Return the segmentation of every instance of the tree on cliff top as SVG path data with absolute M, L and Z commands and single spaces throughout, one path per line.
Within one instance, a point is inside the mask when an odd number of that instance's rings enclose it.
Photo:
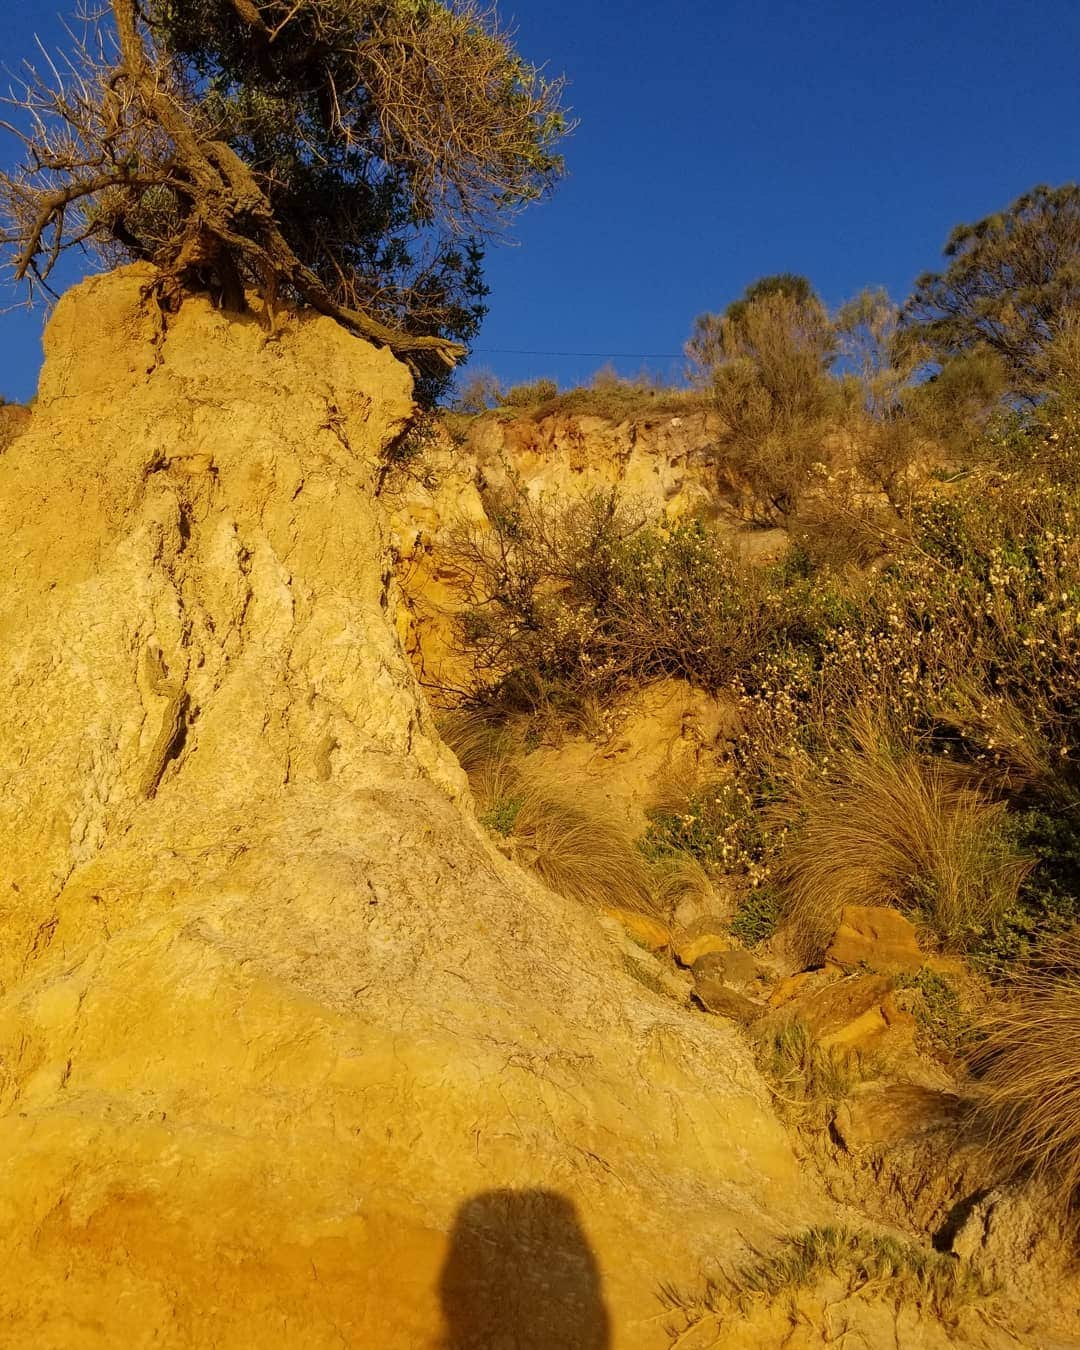
M 94 38 L 45 79 L 31 69 L 16 99 L 24 161 L 0 177 L 3 240 L 13 246 L 16 277 L 44 285 L 63 251 L 92 245 L 108 261 L 147 259 L 160 268 L 159 294 L 167 303 L 188 289 L 212 289 L 229 307 L 242 307 L 245 288 L 315 308 L 367 339 L 389 347 L 435 384 L 445 378 L 483 317 L 482 247 L 517 210 L 545 195 L 563 171 L 555 146 L 568 127 L 560 102 L 563 87 L 520 59 L 492 13 L 464 0 L 110 0 L 111 16 L 101 15 Z
M 1080 313 L 1080 185 L 1068 184 L 1058 188 L 1039 186 L 1015 200 L 1007 209 L 971 225 L 961 225 L 952 232 L 944 251 L 949 266 L 942 272 L 921 276 L 905 309 L 905 326 L 910 337 L 923 343 L 941 360 L 984 347 L 1003 358 L 1016 394 L 1036 395 L 1047 381 L 1047 353 Z

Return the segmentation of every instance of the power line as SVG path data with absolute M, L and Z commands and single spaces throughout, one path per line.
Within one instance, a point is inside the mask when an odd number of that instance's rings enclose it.
M 497 349 L 482 347 L 473 347 L 473 354 L 486 354 L 601 359 L 605 357 L 611 359 L 661 359 L 668 360 L 685 359 L 685 353 L 630 353 L 608 352 L 562 352 L 510 349 Z

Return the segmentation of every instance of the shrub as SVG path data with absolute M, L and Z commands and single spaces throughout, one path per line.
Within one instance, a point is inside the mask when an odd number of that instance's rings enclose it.
M 518 55 L 492 13 L 471 4 L 377 3 L 372 0 L 236 0 L 111 0 L 87 13 L 88 32 L 40 76 L 30 66 L 10 98 L 27 115 L 9 128 L 26 146 L 22 162 L 0 170 L 0 237 L 10 247 L 16 277 L 42 287 L 67 250 L 97 251 L 110 266 L 121 258 L 152 262 L 159 271 L 163 314 L 184 289 L 216 292 L 228 306 L 245 307 L 245 289 L 302 303 L 413 364 L 426 402 L 441 390 L 485 313 L 482 246 L 521 208 L 545 195 L 563 173 L 555 145 L 568 128 L 559 81 L 548 81 Z
M 650 378 L 624 379 L 601 379 L 599 372 L 590 384 L 562 392 L 531 410 L 531 416 L 538 418 L 557 414 L 598 417 L 617 423 L 674 416 L 707 410 L 710 404 L 700 391 L 657 383 Z
M 982 1074 L 982 1115 L 989 1128 L 991 1145 L 1002 1164 L 1011 1171 L 1027 1170 L 1046 1179 L 1064 1210 L 1075 1214 L 1080 1198 L 1080 927 L 1045 947 L 1038 959 L 1031 961 L 985 1022 L 986 1038 L 975 1058 L 975 1069 Z
M 802 500 L 798 514 L 788 525 L 795 547 L 813 570 L 842 569 L 852 565 L 863 568 L 879 559 L 895 546 L 899 520 L 896 510 L 876 492 L 868 492 L 855 469 L 839 470 L 831 474 L 825 465 L 817 465 L 810 480 L 814 487 Z M 894 484 L 888 489 L 894 497 L 900 495 Z
M 941 941 L 963 949 L 989 970 L 1016 960 L 1044 933 L 1080 918 L 1080 827 L 1072 828 L 1080 798 L 1080 474 L 1080 415 L 1063 389 L 1033 412 L 1000 419 L 984 441 L 984 461 L 964 476 L 921 490 L 882 537 L 883 555 L 874 568 L 817 568 L 808 539 L 773 567 L 749 569 L 730 553 L 722 536 L 699 521 L 647 527 L 610 493 L 563 505 L 513 495 L 493 515 L 493 527 L 466 550 L 463 635 L 479 659 L 476 703 L 500 709 L 551 709 L 565 719 L 644 680 L 671 675 L 738 695 L 743 731 L 734 750 L 734 777 L 657 812 L 643 845 L 651 858 L 692 859 L 712 875 L 725 871 L 752 883 L 736 922 L 746 941 L 768 934 L 779 898 L 795 919 L 806 954 L 819 953 L 845 903 L 886 900 L 920 916 Z M 780 876 L 775 870 L 785 826 L 791 830 Z M 842 734 L 844 728 L 870 728 L 869 740 Z
M 755 886 L 768 876 L 763 861 L 768 851 L 768 842 L 762 833 L 762 820 L 755 802 L 736 780 L 722 780 L 700 786 L 664 802 L 649 812 L 650 824 L 641 842 L 642 849 L 651 859 L 688 858 L 701 866 L 707 873 L 742 874 Z
M 479 414 L 499 405 L 503 396 L 500 381 L 490 370 L 477 370 L 463 380 L 453 407 L 455 411 L 471 415 Z
M 548 378 L 540 378 L 530 382 L 526 382 L 513 386 L 497 398 L 501 406 L 516 408 L 531 408 L 555 398 L 558 393 L 558 386 L 555 380 Z
M 646 528 L 613 494 L 596 494 L 564 505 L 515 493 L 506 504 L 492 511 L 490 529 L 460 532 L 449 548 L 466 598 L 459 624 L 460 639 L 474 653 L 479 677 L 473 697 L 530 707 L 553 699 L 565 707 L 579 706 L 587 696 L 607 697 L 627 684 L 675 675 L 714 692 L 728 685 L 737 671 L 768 641 L 778 610 L 765 600 L 764 581 L 737 558 L 720 534 L 696 520 Z
M 917 990 L 919 997 L 912 1010 L 922 1030 L 952 1058 L 959 1058 L 971 1047 L 975 1032 L 972 1021 L 965 1012 L 958 991 L 951 981 L 929 967 L 924 967 L 913 977 L 901 977 L 898 986 L 906 985 Z
M 773 884 L 766 882 L 750 890 L 742 897 L 729 925 L 731 933 L 746 947 L 752 947 L 771 938 L 780 926 L 783 913 L 783 898 L 778 888 Z
M 795 512 L 814 464 L 822 459 L 824 435 L 829 418 L 837 411 L 839 386 L 828 375 L 836 347 L 835 334 L 824 307 L 801 278 L 776 278 L 777 286 L 751 291 L 722 317 L 702 315 L 687 346 L 700 386 L 705 387 L 728 429 L 724 444 L 731 469 L 748 485 L 752 514 L 762 521 L 786 520 Z

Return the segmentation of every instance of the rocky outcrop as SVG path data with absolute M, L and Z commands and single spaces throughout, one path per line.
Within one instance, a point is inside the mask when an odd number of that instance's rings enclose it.
M 666 1346 L 656 1295 L 823 1215 L 823 1201 L 803 1178 L 737 1031 L 652 991 L 626 965 L 597 918 L 540 887 L 495 853 L 471 817 L 466 780 L 438 738 L 400 643 L 386 523 L 374 495 L 381 459 L 412 411 L 407 371 L 322 318 L 284 321 L 276 337 L 192 299 L 163 328 L 141 302 L 143 270 L 85 282 L 57 306 L 34 421 L 0 458 L 0 824 L 5 845 L 0 973 L 0 1246 L 4 1342 L 38 1347 L 226 1347 Z
M 585 492 L 617 488 L 628 500 L 641 503 L 647 511 L 672 517 L 701 512 L 711 517 L 720 509 L 734 521 L 735 485 L 726 482 L 720 444 L 724 425 L 716 413 L 696 410 L 678 414 L 644 415 L 617 421 L 602 416 L 560 413 L 511 417 L 496 412 L 472 420 L 463 439 L 468 458 L 476 465 L 484 485 L 495 491 L 505 488 L 512 478 L 533 495 L 556 494 L 564 498 Z

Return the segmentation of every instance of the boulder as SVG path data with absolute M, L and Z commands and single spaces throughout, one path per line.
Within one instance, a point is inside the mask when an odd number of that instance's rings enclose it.
M 717 951 L 706 953 L 691 964 L 695 978 L 711 978 L 746 993 L 762 994 L 771 974 L 747 949 L 736 947 L 730 950 Z
M 963 1100 L 954 1093 L 938 1091 L 913 1084 L 894 1083 L 867 1085 L 844 1101 L 837 1110 L 833 1124 L 834 1131 L 844 1147 L 850 1152 L 891 1147 L 929 1132 L 955 1125 L 963 1111 Z
M 707 975 L 695 976 L 693 991 L 694 999 L 708 1012 L 728 1019 L 746 1027 L 759 1020 L 765 1012 L 764 1007 L 726 984 L 721 980 Z
M 731 934 L 726 920 L 719 916 L 706 915 L 673 933 L 672 948 L 676 958 L 683 966 L 692 967 L 704 957 L 710 954 L 732 951 L 738 947 L 738 943 Z
M 612 907 L 605 910 L 606 914 L 620 924 L 635 942 L 646 950 L 655 953 L 666 950 L 671 942 L 671 933 L 667 926 L 658 919 L 646 913 Z
M 870 974 L 842 978 L 822 985 L 809 982 L 803 991 L 790 998 L 770 1014 L 770 1019 L 778 1025 L 794 1017 L 803 1020 L 817 1040 L 825 1047 L 837 1047 L 854 1051 L 872 1051 L 892 1055 L 902 1054 L 913 1049 L 916 1026 L 915 1018 L 897 1005 L 892 993 L 893 979 L 887 975 Z
M 892 908 L 881 906 L 849 906 L 844 907 L 840 924 L 826 954 L 826 960 L 844 968 L 863 967 L 872 971 L 887 973 L 908 973 L 920 970 L 925 960 L 919 947 L 916 929 L 907 918 Z

